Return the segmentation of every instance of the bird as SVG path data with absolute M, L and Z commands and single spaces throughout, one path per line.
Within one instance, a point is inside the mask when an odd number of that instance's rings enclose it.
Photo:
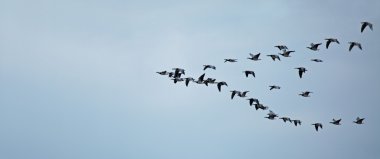
M 219 91 L 220 93 L 221 91 L 221 86 L 225 85 L 226 86 L 228 87 L 227 83 L 223 81 L 219 82 L 217 82 L 217 87 Z
M 190 81 L 194 81 L 194 78 L 190 77 L 186 77 L 188 78 L 185 78 L 185 83 L 186 87 L 187 87 Z
M 328 38 L 324 39 L 327 40 L 326 44 L 326 48 L 327 50 L 331 42 L 337 42 L 335 43 L 340 44 L 338 40 L 335 38 Z
M 332 119 L 332 122 L 329 123 L 336 125 L 342 125 L 340 123 L 341 119 L 335 120 L 337 119 Z
M 255 104 L 253 105 L 255 105 L 255 109 L 258 110 L 258 109 L 267 110 L 268 108 L 268 106 L 264 106 L 263 104 L 257 103 Z
M 251 53 L 248 54 L 252 57 L 250 57 L 246 58 L 254 61 L 262 60 L 260 59 L 259 58 L 259 57 L 261 53 L 259 53 L 255 55 L 254 55 Z
M 307 69 L 303 67 L 299 67 L 294 69 L 298 69 L 299 77 L 302 78 L 303 72 L 304 74 L 307 70 Z
M 225 61 L 223 62 L 237 62 L 237 59 L 224 59 Z
M 238 95 L 242 92 L 235 90 L 233 90 L 229 92 L 232 92 L 231 96 L 231 100 L 234 98 L 235 94 L 239 94 Z
M 292 123 L 292 120 L 288 117 L 282 117 L 278 119 L 282 119 L 286 124 L 286 121 L 290 121 L 288 122 Z
M 245 73 L 246 77 L 247 77 L 251 74 L 254 78 L 255 76 L 255 75 L 254 71 L 247 70 L 242 72 Z
M 259 100 L 255 98 L 250 98 L 246 100 L 250 100 L 249 101 L 250 106 L 252 106 L 254 101 L 255 102 L 257 103 L 255 104 L 259 104 Z
M 173 68 L 174 72 L 174 78 L 180 78 L 182 74 L 185 75 L 185 70 L 181 68 Z
M 291 120 L 294 122 L 295 126 L 301 125 L 301 121 L 299 120 Z
M 280 89 L 281 87 L 280 86 L 272 85 L 268 87 L 270 87 L 270 90 L 275 89 Z
M 283 45 L 277 45 L 273 47 L 276 47 L 280 50 L 287 50 L 288 49 L 287 46 Z
M 306 92 L 302 92 L 301 94 L 298 94 L 304 97 L 310 97 L 310 93 L 313 93 L 309 91 L 304 91 Z
M 204 67 L 205 68 L 202 70 L 206 70 L 208 68 L 216 70 L 216 67 L 212 65 L 203 65 Z
M 318 43 L 316 44 L 312 43 L 311 42 L 310 47 L 306 47 L 310 49 L 310 50 L 317 51 L 319 50 L 318 47 L 318 46 L 322 44 L 323 43 Z
M 216 82 L 215 83 L 216 79 L 212 78 L 208 78 L 202 82 L 207 86 L 209 85 L 207 84 L 215 84 Z
M 361 118 L 357 117 L 356 120 L 355 122 L 354 120 L 354 123 L 359 124 L 363 124 L 363 120 L 366 118 Z
M 198 80 L 196 81 L 194 81 L 198 84 L 203 84 L 204 82 L 205 73 L 203 74 L 199 77 L 198 76 Z
M 318 62 L 323 62 L 323 60 L 317 59 L 311 59 L 311 61 Z
M 274 62 L 277 58 L 280 62 L 281 61 L 279 56 L 277 55 L 271 54 L 273 55 L 266 55 L 270 57 L 271 57 Z
M 350 44 L 349 49 L 350 52 L 354 46 L 357 46 L 361 51 L 362 49 L 361 43 L 355 42 L 347 42 Z
M 170 73 L 167 71 L 163 71 L 159 72 L 155 72 L 161 75 L 168 75 Z
M 373 30 L 373 26 L 372 23 L 366 22 L 361 22 L 362 26 L 361 27 L 361 34 L 367 26 L 372 30 Z
M 283 53 L 278 53 L 281 55 L 285 57 L 291 57 L 290 54 L 291 53 L 296 51 L 289 51 L 283 50 Z
M 313 123 L 315 124 L 311 124 L 315 126 L 316 131 L 318 131 L 319 126 L 322 130 L 322 126 L 323 127 L 321 123 Z
M 239 92 L 238 95 L 240 97 L 246 97 L 246 94 L 250 91 L 245 91 L 243 92 Z
M 264 118 L 267 118 L 271 120 L 273 120 L 277 117 L 279 116 L 272 111 L 270 109 L 268 115 L 267 113 L 268 116 Z

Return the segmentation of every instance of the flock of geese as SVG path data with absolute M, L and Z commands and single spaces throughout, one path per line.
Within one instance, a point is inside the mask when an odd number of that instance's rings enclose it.
M 203 84 L 207 86 L 211 84 L 216 84 L 218 91 L 221 92 L 222 90 L 222 86 L 228 87 L 227 82 L 223 81 L 218 82 L 213 78 L 205 78 L 205 73 L 204 73 L 196 79 L 189 77 L 183 78 L 182 75 L 185 75 L 185 70 L 181 68 L 173 68 L 172 71 L 165 71 L 157 72 L 158 74 L 167 76 L 176 83 L 185 81 L 186 88 L 191 81 L 197 84 Z M 283 45 L 278 45 L 274 46 L 283 52 L 278 55 L 274 54 L 268 55 L 273 61 L 281 61 L 280 56 L 286 57 L 290 57 L 291 53 L 296 52 L 293 50 L 289 50 L 287 46 Z M 297 119 L 292 119 L 288 117 L 280 117 L 270 109 L 269 112 L 265 118 L 270 120 L 274 120 L 278 118 L 284 121 L 285 123 L 288 122 L 292 123 L 296 126 L 301 125 L 302 121 Z M 259 109 L 266 110 L 270 108 L 260 103 L 258 99 L 254 98 L 247 98 L 250 106 L 254 106 L 257 111 Z M 245 91 L 231 90 L 231 101 L 236 96 L 243 98 L 247 97 L 247 93 L 250 91 Z M 326 48 L 327 50 L 332 43 L 340 44 L 337 38 L 326 38 Z M 351 51 L 355 46 L 362 51 L 362 45 L 358 42 L 348 42 L 349 46 L 348 51 Z M 323 43 L 311 43 L 307 48 L 313 51 L 319 51 L 319 46 Z M 362 22 L 361 29 L 361 34 L 368 26 L 370 30 L 373 30 L 373 25 L 368 22 Z M 255 54 L 249 53 L 250 57 L 246 58 L 253 61 L 259 61 L 261 53 Z M 303 67 L 297 67 L 298 73 L 299 78 L 302 78 L 305 73 L 306 73 L 307 69 Z M 248 77 L 251 76 L 256 77 L 255 72 L 251 70 L 246 70 L 242 72 Z M 323 128 L 323 124 L 318 122 L 312 124 L 315 128 L 316 131 Z M 353 123 L 358 124 L 363 124 L 364 118 L 357 117 Z M 311 91 L 306 91 L 298 94 L 303 97 L 310 97 Z M 331 124 L 337 125 L 341 125 L 341 119 L 332 119 Z M 238 62 L 238 59 L 224 59 L 224 63 L 233 63 Z M 210 65 L 204 65 L 203 70 L 211 69 L 216 70 L 216 66 Z M 269 90 L 277 89 L 281 89 L 281 87 L 276 85 L 269 86 Z M 311 61 L 316 62 L 324 62 L 320 59 L 311 59 Z

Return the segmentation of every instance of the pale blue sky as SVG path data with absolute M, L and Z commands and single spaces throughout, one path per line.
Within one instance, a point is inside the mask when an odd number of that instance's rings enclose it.
M 206 159 L 215 158 L 219 159 L 284 158 L 344 158 L 348 159 L 365 158 L 379 158 L 380 137 L 379 108 L 378 104 L 380 84 L 379 42 L 380 2 L 375 0 L 355 1 L 270 1 L 123 1 L 119 0 L 101 1 L 69 0 L 61 1 L 39 0 L 32 1 L 20 0 L 0 0 L 0 158 L 9 159 L 126 159 L 158 158 L 167 159 Z M 198 77 L 204 72 L 201 67 L 205 64 L 215 65 L 217 70 L 206 70 L 206 76 L 226 81 L 230 86 L 219 93 L 215 85 L 208 87 L 192 84 L 187 89 L 183 83 L 175 85 L 167 78 L 159 75 L 154 72 L 179 67 L 187 69 L 186 76 Z M 279 120 L 271 121 L 264 118 L 266 111 L 256 111 L 248 106 L 248 101 L 238 98 L 231 101 L 229 90 L 250 90 L 248 96 L 257 98 L 281 116 L 287 116 L 304 121 L 301 127 L 295 127 Z M 282 58 L 282 62 L 274 62 L 264 55 L 259 63 L 246 60 L 248 53 L 277 54 L 278 50 L 272 46 L 283 43 L 295 52 L 292 58 Z M 341 45 L 332 44 L 329 50 L 323 48 L 318 52 L 313 52 L 305 48 L 312 42 L 323 42 L 328 36 L 340 39 Z M 374 30 L 360 33 L 360 21 L 371 21 L 374 25 Z M 354 49 L 348 53 L 348 41 L 362 42 L 363 50 Z M 294 67 L 304 66 L 309 70 L 300 80 Z M 242 71 L 248 69 L 255 70 L 257 78 L 245 78 Z M 314 92 L 310 98 L 302 98 L 296 94 L 308 89 Z M 366 118 L 364 125 L 355 125 L 351 122 L 358 116 Z M 333 118 L 342 118 L 342 126 L 335 126 L 327 123 Z M 325 128 L 315 133 L 312 122 L 322 122 Z M 240 62 L 232 64 L 223 64 L 223 58 L 237 58 Z M 268 86 L 274 84 L 281 85 L 281 90 L 269 91 Z M 311 58 L 322 58 L 324 63 L 312 63 Z

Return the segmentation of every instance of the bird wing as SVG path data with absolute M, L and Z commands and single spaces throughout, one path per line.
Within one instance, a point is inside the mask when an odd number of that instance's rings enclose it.
M 327 50 L 331 42 L 331 40 L 328 40 L 326 43 L 326 48 Z
M 357 44 L 357 46 L 358 46 L 361 51 L 362 49 L 361 44 Z
M 220 93 L 221 91 L 221 87 L 222 83 L 218 83 L 217 86 L 217 87 L 219 91 Z
M 254 100 L 253 99 L 249 99 L 249 103 L 251 107 L 252 105 Z
M 261 53 L 259 53 L 254 56 L 252 57 L 255 58 L 259 58 L 259 57 Z
M 318 131 L 318 125 L 316 124 L 314 124 L 316 131 Z
M 249 73 L 250 72 L 246 71 L 245 72 L 246 77 L 248 77 Z
M 372 30 L 373 30 L 373 27 L 371 23 L 368 23 L 369 28 Z
M 351 51 L 354 45 L 354 43 L 351 43 L 349 47 L 349 51 Z
M 302 75 L 303 73 L 301 69 L 299 69 L 298 73 L 299 71 L 299 77 L 302 78 Z
M 198 81 L 204 81 L 204 79 L 205 73 L 201 75 L 198 79 Z
M 231 95 L 231 99 L 233 99 L 236 93 L 236 91 L 233 91 Z
M 365 28 L 368 24 L 367 23 L 363 23 L 361 27 L 361 32 L 363 32 Z

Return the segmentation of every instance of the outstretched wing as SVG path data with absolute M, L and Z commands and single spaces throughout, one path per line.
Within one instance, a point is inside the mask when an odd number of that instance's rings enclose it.
M 331 42 L 331 40 L 328 40 L 326 43 L 326 48 L 327 50 Z

